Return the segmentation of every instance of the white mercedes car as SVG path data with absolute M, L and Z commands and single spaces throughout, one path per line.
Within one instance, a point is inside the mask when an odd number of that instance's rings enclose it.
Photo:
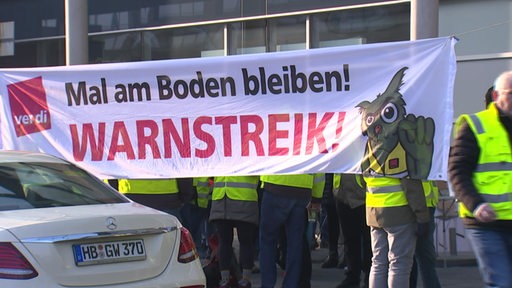
M 99 179 L 69 162 L 44 154 L 28 152 L 0 151 L 0 288 L 20 287 L 27 288 L 79 287 L 124 288 L 158 288 L 184 287 L 191 288 L 206 287 L 206 280 L 192 238 L 189 233 L 174 216 L 135 203 Z

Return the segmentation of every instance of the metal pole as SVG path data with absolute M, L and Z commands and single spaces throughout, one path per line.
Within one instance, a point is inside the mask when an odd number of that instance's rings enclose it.
M 65 38 L 66 60 L 66 65 L 88 64 L 88 7 L 87 0 L 65 0 Z
M 413 40 L 438 37 L 439 15 L 439 0 L 411 0 L 411 13 L 410 28 L 411 32 L 410 39 Z

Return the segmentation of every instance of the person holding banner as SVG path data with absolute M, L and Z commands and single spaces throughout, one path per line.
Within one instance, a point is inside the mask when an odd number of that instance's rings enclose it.
M 427 208 L 421 180 L 406 178 L 395 178 L 375 175 L 369 176 L 365 174 L 364 179 L 366 183 L 366 215 L 367 223 L 370 228 L 372 247 L 372 263 L 369 280 L 369 286 L 373 288 L 397 288 L 408 287 L 415 249 L 417 237 L 424 237 L 428 231 L 429 215 Z
M 325 182 L 324 174 L 318 173 L 316 174 L 274 175 L 264 175 L 260 177 L 264 190 L 261 203 L 260 220 L 260 255 L 259 259 L 260 266 L 261 288 L 274 288 L 277 280 L 276 260 L 277 256 L 277 245 L 281 230 L 281 227 L 285 226 L 287 252 L 285 261 L 286 265 L 285 275 L 283 281 L 283 287 L 290 288 L 298 288 L 301 277 L 303 262 L 303 245 L 307 245 L 304 238 L 306 213 L 306 207 L 319 211 Z
M 364 272 L 364 287 L 368 288 L 372 254 L 371 248 L 370 229 L 366 223 L 365 206 L 365 198 L 366 184 L 361 174 L 335 173 L 333 181 L 333 194 L 337 212 L 337 216 L 344 239 L 345 256 L 347 268 L 344 280 L 335 288 L 359 288 L 361 280 L 361 272 Z
M 452 188 L 459 204 L 459 214 L 466 229 L 466 233 L 475 253 L 481 274 L 486 287 L 512 287 L 512 220 L 512 202 L 510 196 L 512 189 L 512 71 L 506 71 L 499 75 L 494 83 L 493 100 L 486 109 L 474 114 L 462 114 L 455 123 L 456 133 L 450 152 L 448 167 L 448 173 Z
M 338 266 L 339 259 L 338 244 L 340 236 L 340 230 L 335 201 L 333 195 L 333 179 L 334 175 L 331 173 L 326 173 L 325 176 L 326 182 L 323 194 L 323 197 L 321 205 L 322 212 L 325 216 L 321 224 L 321 230 L 326 230 L 326 235 L 322 235 L 321 242 L 327 241 L 327 247 L 329 252 L 328 256 L 324 261 L 321 266 L 321 268 L 334 268 Z M 323 238 L 327 235 L 326 239 Z
M 210 212 L 211 202 L 211 195 L 213 187 L 213 177 L 193 177 L 193 187 L 194 195 L 193 199 L 182 207 L 181 214 L 183 219 L 182 223 L 184 227 L 188 229 L 194 240 L 200 259 L 206 259 L 208 252 L 207 241 L 209 236 L 213 233 L 213 227 L 210 225 L 208 220 Z
M 132 200 L 141 204 L 170 214 L 175 216 L 182 222 L 181 209 L 184 204 L 189 202 L 194 197 L 193 182 L 192 178 L 174 178 L 172 179 L 118 179 L 118 190 Z
M 219 262 L 221 278 L 218 288 L 227 288 L 231 287 L 230 278 L 230 267 L 232 263 L 233 251 L 232 245 L 234 237 L 233 230 L 236 228 L 238 239 L 240 243 L 239 260 L 242 270 L 242 279 L 238 279 L 238 288 L 251 288 L 251 281 L 252 269 L 254 265 L 255 247 L 254 242 L 259 220 L 258 190 L 259 176 L 214 176 L 211 210 L 209 219 L 215 226 L 219 240 Z
M 428 233 L 423 237 L 418 237 L 415 251 L 414 262 L 410 278 L 411 288 L 417 288 L 418 272 L 421 274 L 421 279 L 423 283 L 423 287 L 434 288 L 442 288 L 436 270 L 436 253 L 434 243 L 435 222 L 435 218 L 434 216 L 439 198 L 439 188 L 435 180 L 424 180 L 422 181 L 426 202 L 429 212 L 430 221 L 429 222 Z

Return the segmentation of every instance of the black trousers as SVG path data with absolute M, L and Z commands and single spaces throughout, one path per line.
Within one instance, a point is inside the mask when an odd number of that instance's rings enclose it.
M 219 262 L 221 270 L 229 270 L 231 263 L 233 248 L 232 248 L 234 237 L 234 228 L 237 228 L 237 234 L 240 245 L 239 246 L 240 251 L 239 260 L 242 269 L 252 269 L 254 265 L 255 245 L 255 235 L 257 229 L 257 225 L 251 223 L 232 220 L 215 220 L 214 223 L 216 227 L 219 238 Z
M 336 200 L 336 208 L 340 225 L 344 238 L 345 260 L 348 268 L 347 277 L 352 277 L 356 279 L 360 279 L 361 272 L 364 272 L 366 277 L 367 277 L 371 267 L 372 252 L 371 247 L 370 229 L 366 222 L 366 216 L 365 205 L 363 205 L 353 208 L 342 202 Z

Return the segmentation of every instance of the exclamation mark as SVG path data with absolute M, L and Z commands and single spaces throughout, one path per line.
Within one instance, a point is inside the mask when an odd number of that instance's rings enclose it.
M 350 89 L 350 84 L 348 84 L 350 80 L 349 73 L 349 66 L 348 64 L 344 64 L 343 67 L 343 73 L 345 81 L 344 90 L 345 91 L 349 91 Z
M 340 112 L 338 113 L 338 117 L 335 135 L 335 141 L 332 145 L 332 152 L 335 152 L 339 146 L 339 142 L 341 141 L 341 137 L 343 128 L 343 124 L 346 112 Z

